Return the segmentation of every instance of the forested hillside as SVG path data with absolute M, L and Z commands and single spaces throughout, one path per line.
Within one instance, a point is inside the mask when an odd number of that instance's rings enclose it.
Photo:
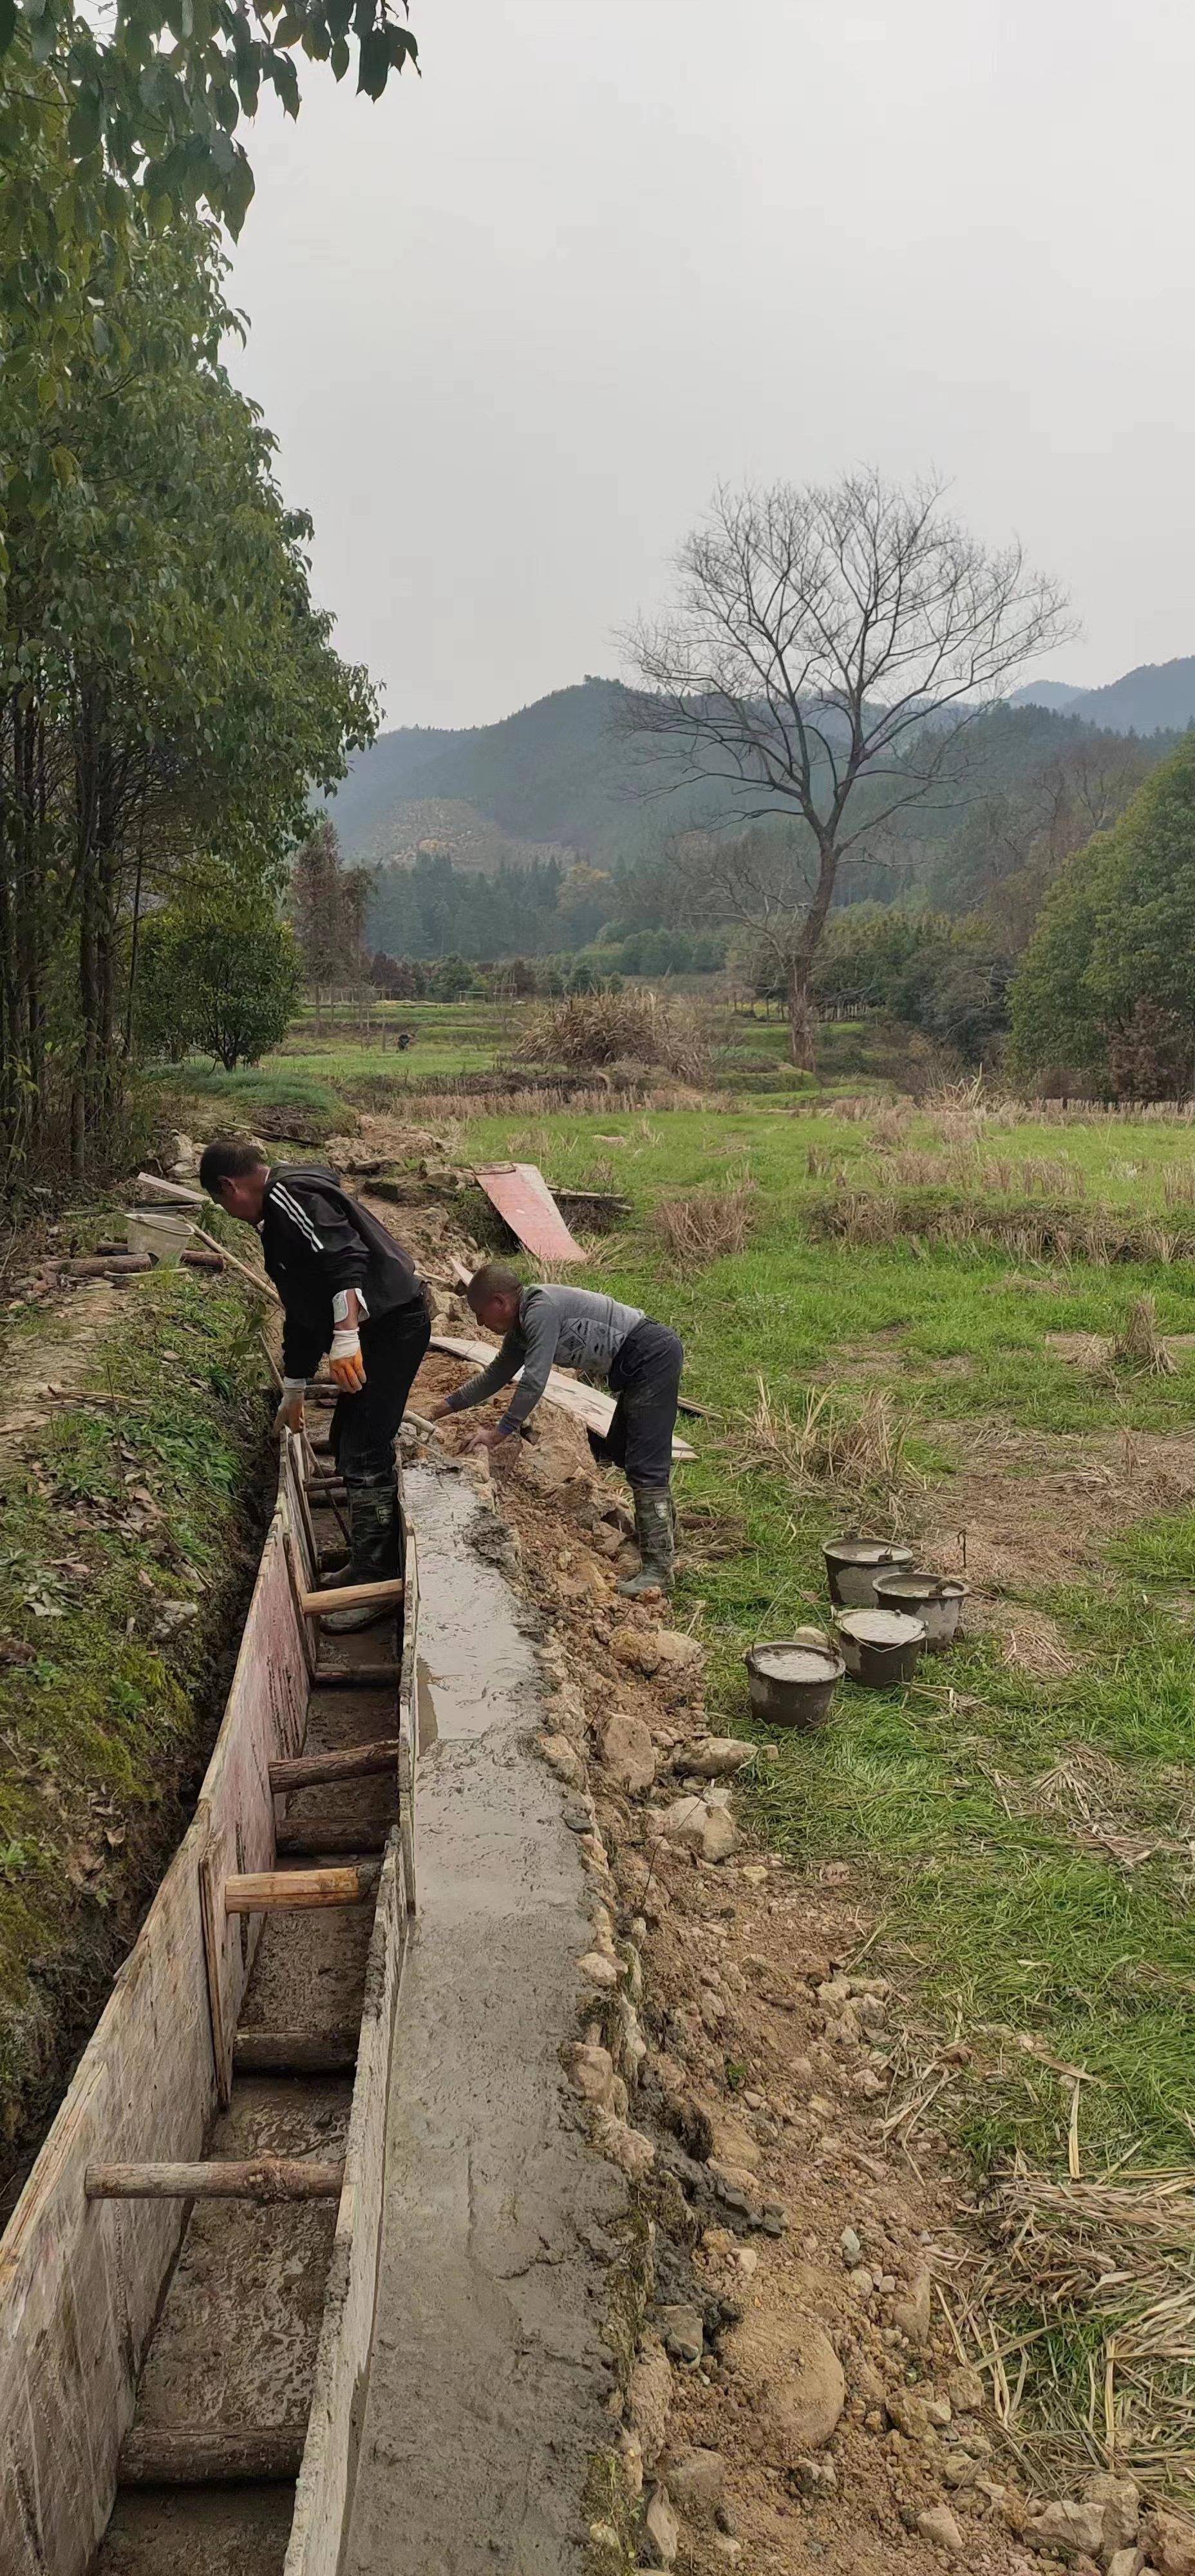
M 1063 709 L 1086 724 L 1149 736 L 1159 731 L 1177 733 L 1195 723 L 1195 655 L 1163 663 L 1138 666 L 1114 682 L 1094 689 L 1073 689 L 1057 683 L 1035 683 L 1018 693 L 1017 702 Z
M 677 831 L 734 816 L 734 791 L 714 780 L 665 791 L 666 770 L 645 760 L 617 723 L 619 692 L 613 683 L 589 678 L 487 727 L 455 732 L 410 727 L 385 734 L 353 759 L 331 807 L 345 859 L 378 867 L 409 867 L 418 854 L 448 856 L 456 870 L 482 872 L 580 856 L 620 876 L 657 863 Z M 1103 728 L 1151 734 L 1162 718 L 1113 717 L 1121 693 L 1138 706 L 1137 680 L 1191 673 L 1195 717 L 1195 660 L 1127 678 L 1064 709 L 1023 697 L 979 719 L 969 739 L 966 773 L 886 833 L 881 869 L 856 874 L 854 894 L 880 895 L 940 879 L 943 856 L 978 804 L 1023 789 L 1055 760 L 1072 757 L 1094 737 L 1080 710 L 1106 700 Z M 1165 702 L 1179 705 L 1183 688 L 1175 676 Z M 1150 761 L 1172 746 L 1169 739 L 1149 743 Z M 1169 718 L 1173 732 L 1188 719 Z

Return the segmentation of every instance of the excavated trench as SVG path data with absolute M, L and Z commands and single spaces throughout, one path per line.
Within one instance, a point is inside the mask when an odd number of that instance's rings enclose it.
M 405 1500 L 419 1553 L 418 1917 L 409 1938 L 395 2028 L 372 2368 L 357 2397 L 355 2490 L 342 2576 L 561 2575 L 581 2567 L 589 2529 L 581 2510 L 588 2465 L 609 2435 L 610 2354 L 601 2341 L 609 2252 L 593 2253 L 627 2206 L 623 2178 L 589 2152 L 561 2085 L 560 2045 L 575 2033 L 577 1960 L 588 1940 L 576 1841 L 563 1821 L 559 1788 L 532 1749 L 541 1688 L 525 1620 L 500 1569 L 475 1551 L 500 1535 L 463 1476 L 443 1465 L 408 1474 Z M 336 2203 L 193 2202 L 141 2376 L 130 2457 L 172 2434 L 292 2435 L 293 2459 L 264 2457 L 240 2483 L 122 2484 L 90 2576 L 281 2576 L 292 2526 L 297 2458 L 310 2404 Z M 206 2140 L 205 2158 L 338 2157 L 344 2153 L 370 1930 L 369 1908 L 267 1916 L 241 2011 L 231 2101 Z M 292 1792 L 285 1826 L 336 1822 L 336 1860 L 350 1843 L 376 1849 L 393 1817 L 392 1775 Z M 315 1688 L 310 1693 L 305 1752 L 362 1744 L 393 1730 L 393 1690 Z M 323 2071 L 253 2072 L 254 2034 L 302 2028 Z M 393 1650 L 385 1627 L 354 1640 L 354 1660 L 384 1660 Z

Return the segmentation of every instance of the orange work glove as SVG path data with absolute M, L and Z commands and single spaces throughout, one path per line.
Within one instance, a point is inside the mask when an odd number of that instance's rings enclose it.
M 352 1394 L 362 1391 L 366 1381 L 359 1335 L 355 1326 L 343 1326 L 334 1331 L 329 1357 L 330 1374 L 341 1393 Z

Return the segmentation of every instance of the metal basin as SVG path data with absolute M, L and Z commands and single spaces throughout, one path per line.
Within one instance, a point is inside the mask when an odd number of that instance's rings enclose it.
M 912 1548 L 879 1539 L 859 1538 L 827 1543 L 823 1549 L 831 1599 L 838 1608 L 874 1607 L 876 1578 L 881 1573 L 912 1567 L 915 1561 Z

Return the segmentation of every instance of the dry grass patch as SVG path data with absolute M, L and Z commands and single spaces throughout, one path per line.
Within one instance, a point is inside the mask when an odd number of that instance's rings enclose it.
M 1124 1326 L 1112 1345 L 1111 1362 L 1141 1372 L 1161 1376 L 1175 1374 L 1176 1362 L 1158 1331 L 1155 1301 L 1151 1295 L 1142 1295 L 1133 1302 Z
M 754 1182 L 746 1180 L 724 1190 L 705 1190 L 662 1201 L 656 1212 L 656 1229 L 672 1267 L 687 1271 L 742 1252 L 751 1236 L 756 1214 L 757 1191 Z
M 775 1400 L 761 1375 L 757 1382 L 757 1401 L 751 1413 L 741 1418 L 742 1464 L 747 1471 L 763 1468 L 780 1475 L 795 1495 L 823 1497 L 829 1488 L 857 1502 L 882 1498 L 894 1528 L 899 1521 L 899 1494 L 915 1476 L 907 1454 L 907 1436 L 886 1389 L 872 1387 L 857 1400 L 838 1387 L 808 1388 L 797 1413 Z
M 1004 2244 L 973 2286 L 972 2303 L 991 2317 L 1016 2310 L 1021 2330 L 1010 2345 L 1006 2333 L 991 2337 L 1004 2362 L 1008 2431 L 1061 2472 L 1069 2455 L 1085 2464 L 1100 2453 L 1153 2492 L 1177 2488 L 1189 2505 L 1195 2481 L 1195 2167 L 1183 2166 L 1125 2175 L 1120 2167 L 1089 2179 L 1076 2169 L 1065 2182 L 1037 2172 L 1017 2172 L 999 2185 L 995 2207 Z M 1034 2343 L 1056 2337 L 1064 2321 L 1085 2325 L 1089 2348 L 1090 2404 L 1046 2435 L 1017 2418 Z M 1081 2163 L 1081 2083 L 1074 2086 L 1073 2165 Z
M 660 1066 L 689 1083 L 702 1083 L 709 1066 L 709 1050 L 705 1030 L 692 1009 L 649 990 L 576 995 L 543 1004 L 529 1013 L 514 1050 L 519 1061 L 579 1069 L 618 1065 Z
M 978 1252 L 997 1245 L 1020 1263 L 1054 1259 L 1069 1263 L 1080 1259 L 1103 1266 L 1123 1259 L 1164 1265 L 1195 1258 L 1195 1229 L 1169 1228 L 1153 1221 L 1136 1223 L 1106 1211 L 1078 1212 L 1071 1208 L 1026 1202 L 1002 1208 L 979 1200 L 948 1200 L 910 1192 L 906 1195 L 854 1189 L 809 1199 L 804 1220 L 813 1238 L 843 1241 L 860 1246 L 888 1244 L 902 1240 Z

